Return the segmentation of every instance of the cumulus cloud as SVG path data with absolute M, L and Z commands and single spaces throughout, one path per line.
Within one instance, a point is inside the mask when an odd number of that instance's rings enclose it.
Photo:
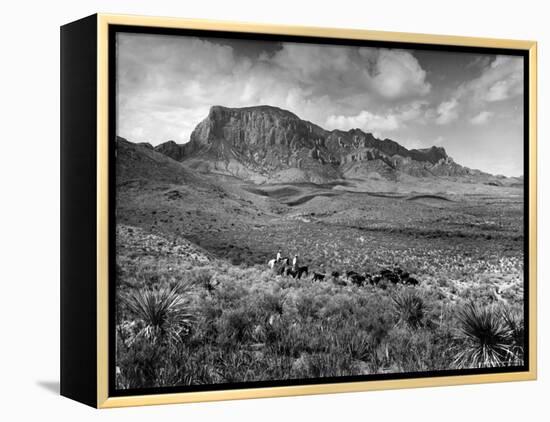
M 523 81 L 524 77 L 523 60 L 521 57 L 508 56 L 496 56 L 492 62 L 483 68 L 480 76 L 464 83 L 457 89 L 457 95 L 465 98 L 468 97 L 475 103 L 493 102 L 506 100 L 523 94 Z
M 493 114 L 494 113 L 485 110 L 470 118 L 470 123 L 471 123 L 475 125 L 481 125 L 487 123 L 489 119 Z
M 482 93 L 485 100 L 491 102 L 496 101 L 500 101 L 523 94 L 523 82 L 524 78 L 523 59 L 519 57 L 505 56 L 497 56 L 495 59 L 482 75 L 482 76 L 472 83 L 472 89 Z
M 343 129 L 360 128 L 370 132 L 379 131 L 393 131 L 399 127 L 398 119 L 393 115 L 378 115 L 364 110 L 354 116 L 341 116 L 343 115 L 336 116 L 332 115 L 328 117 L 325 126 L 329 129 Z
M 427 104 L 425 101 L 415 101 L 406 105 L 390 109 L 387 113 L 381 114 L 377 114 L 364 110 L 354 115 L 330 115 L 327 119 L 324 125 L 327 129 L 336 129 L 347 130 L 355 128 L 359 128 L 368 132 L 390 132 L 404 127 L 410 121 L 414 120 L 418 121 L 423 120 L 423 114 Z
M 445 142 L 445 138 L 443 136 L 439 136 L 434 139 L 432 138 L 409 138 L 405 137 L 400 139 L 399 141 L 401 145 L 409 149 L 421 149 L 428 148 L 432 146 L 440 146 Z
M 286 75 L 309 86 L 316 90 L 324 90 L 335 96 L 357 93 L 359 88 L 388 99 L 399 99 L 426 95 L 430 90 L 431 86 L 426 80 L 426 73 L 412 54 L 408 51 L 361 47 L 357 48 L 342 46 L 323 46 L 319 45 L 286 43 L 269 61 L 284 70 Z
M 410 52 L 395 50 L 380 49 L 376 63 L 375 74 L 372 80 L 373 85 L 381 96 L 392 99 L 410 96 L 425 95 L 429 92 L 431 88 L 430 84 L 426 81 L 426 72 L 422 69 L 417 60 Z
M 509 82 L 504 80 L 495 83 L 488 89 L 485 96 L 485 100 L 491 102 L 495 101 L 499 101 L 507 99 L 510 95 L 510 91 Z
M 481 109 L 477 115 L 470 119 L 471 124 L 484 124 L 493 113 L 485 109 L 488 104 L 495 103 L 523 95 L 523 62 L 520 57 L 504 56 L 497 56 L 491 62 L 484 57 L 474 61 L 474 65 L 470 64 L 466 67 L 482 66 L 481 75 L 459 85 L 450 96 L 448 100 L 442 101 L 432 115 L 438 125 L 444 125 L 457 120 L 462 113 Z
M 444 125 L 450 123 L 458 118 L 458 101 L 455 97 L 451 99 L 443 102 L 437 107 L 437 116 L 435 120 L 438 125 Z
M 523 63 L 522 58 L 510 56 L 496 56 L 488 65 L 486 60 L 477 60 L 476 64 L 485 63 L 480 76 L 459 85 L 457 89 L 453 92 L 448 100 L 441 102 L 435 115 L 436 123 L 440 124 L 446 124 L 456 120 L 463 111 L 467 111 L 486 108 L 488 103 L 496 103 L 523 95 Z M 480 111 L 477 120 L 470 122 L 476 124 L 483 124 L 490 116 Z
M 343 74 L 347 77 L 360 78 L 362 75 L 355 75 L 359 69 L 356 62 L 349 47 L 335 46 L 327 46 L 293 43 L 287 43 L 282 45 L 281 49 L 270 59 L 266 59 L 266 61 L 283 68 L 287 73 L 306 83 L 314 82 L 317 77 L 334 79 L 332 80 L 336 81 L 340 78 L 337 76 Z

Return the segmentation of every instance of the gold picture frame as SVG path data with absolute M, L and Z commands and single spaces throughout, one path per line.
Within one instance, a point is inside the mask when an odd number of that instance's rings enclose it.
M 91 306 L 95 305 L 94 319 L 96 330 L 89 344 L 95 344 L 95 350 L 89 352 L 89 361 L 95 360 L 95 381 L 91 387 L 75 386 L 68 380 L 78 365 L 65 349 L 75 348 L 70 337 L 73 332 L 69 327 L 64 331 L 63 314 L 74 319 L 76 310 L 65 308 L 67 302 L 77 300 L 76 293 L 68 293 L 64 302 L 62 293 L 62 334 L 67 340 L 61 351 L 66 355 L 66 366 L 62 365 L 62 394 L 98 408 L 196 402 L 350 392 L 515 381 L 535 380 L 537 376 L 537 282 L 537 141 L 537 43 L 533 41 L 523 41 L 455 36 L 373 31 L 356 29 L 321 28 L 302 26 L 268 25 L 192 19 L 134 16 L 110 14 L 93 15 L 89 28 L 95 28 L 95 39 L 87 40 L 98 48 L 94 51 L 97 68 L 92 76 L 96 76 L 95 121 L 95 172 L 89 179 L 95 181 L 96 188 L 93 194 L 96 207 L 90 221 L 95 221 L 95 267 L 93 271 L 95 297 Z M 109 200 L 109 113 L 109 41 L 109 27 L 113 25 L 215 31 L 353 40 L 383 41 L 422 44 L 523 50 L 528 53 L 529 71 L 529 89 L 528 132 L 529 160 L 529 253 L 528 260 L 529 342 L 528 371 L 513 372 L 349 382 L 324 384 L 298 385 L 190 392 L 117 396 L 109 396 Z M 77 38 L 77 22 L 66 26 L 67 37 Z M 69 269 L 64 280 L 62 274 L 62 291 L 74 278 L 68 278 Z M 70 124 L 70 112 L 67 108 L 65 120 L 66 124 Z M 68 171 L 61 178 L 75 176 Z M 79 344 L 83 344 L 81 340 L 73 340 Z M 70 255 L 68 243 L 66 254 Z M 67 50 L 68 57 L 73 50 Z M 65 76 L 71 78 L 68 70 Z M 95 389 L 95 397 L 90 396 Z M 69 155 L 64 159 L 71 160 Z

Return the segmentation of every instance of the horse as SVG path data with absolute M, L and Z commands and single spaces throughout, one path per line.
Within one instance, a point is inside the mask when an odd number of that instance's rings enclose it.
M 288 257 L 284 257 L 282 258 L 281 258 L 279 262 L 286 266 L 290 265 L 290 258 Z
M 270 269 L 273 269 L 275 265 L 276 261 L 276 259 L 272 259 L 267 262 L 269 263 L 267 263 Z
M 276 272 L 278 275 L 284 275 L 287 268 L 285 265 L 280 265 L 281 266 L 277 267 Z
M 321 274 L 321 273 L 314 272 L 313 275 L 313 281 L 323 281 L 325 278 L 325 274 Z
M 298 271 L 297 270 L 293 270 L 291 267 L 287 267 L 285 271 L 285 275 L 288 276 L 293 276 L 291 277 L 296 278 L 296 276 L 298 273 Z
M 339 278 L 340 274 L 338 271 L 332 271 L 331 276 L 334 278 Z

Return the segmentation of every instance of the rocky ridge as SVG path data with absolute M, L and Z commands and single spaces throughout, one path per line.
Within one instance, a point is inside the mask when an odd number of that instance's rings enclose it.
M 390 139 L 378 139 L 372 134 L 358 129 L 328 131 L 315 124 L 301 119 L 292 112 L 271 106 L 232 108 L 212 106 L 206 118 L 197 125 L 186 144 L 178 144 L 172 141 L 155 146 L 155 150 L 180 162 L 185 161 L 198 170 L 222 173 L 253 181 L 296 182 L 303 181 L 321 183 L 344 178 L 378 178 L 398 181 L 402 175 L 417 177 L 487 177 L 491 175 L 459 165 L 447 154 L 444 148 L 435 146 L 424 149 L 408 149 Z

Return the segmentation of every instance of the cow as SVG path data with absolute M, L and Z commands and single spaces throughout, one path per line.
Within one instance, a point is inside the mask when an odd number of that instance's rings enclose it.
M 291 267 L 287 267 L 285 273 L 286 276 L 291 276 L 294 278 L 302 279 L 301 278 L 303 274 L 308 275 L 308 267 L 306 266 L 302 266 L 295 269 Z
M 352 270 L 346 272 L 346 276 L 347 278 L 351 278 L 352 276 L 359 275 L 358 273 Z
M 331 276 L 334 278 L 339 278 L 340 274 L 338 271 L 332 271 Z
M 375 286 L 381 281 L 382 277 L 381 275 L 377 274 L 370 278 L 370 283 Z
M 325 274 L 321 274 L 321 273 L 314 272 L 313 275 L 313 281 L 323 281 L 325 278 Z
M 387 269 L 383 269 L 380 273 L 381 276 L 393 284 L 397 284 L 400 280 L 400 278 L 397 274 L 392 271 Z
M 301 266 L 296 269 L 297 274 L 297 278 L 300 279 L 304 273 L 307 277 L 308 273 L 308 267 L 306 266 Z
M 417 286 L 419 283 L 420 282 L 416 279 L 412 277 L 408 277 L 405 282 L 407 284 L 413 286 Z
M 373 275 L 370 275 L 372 274 L 366 272 L 364 275 L 365 279 L 365 282 L 364 280 L 363 285 L 371 284 L 371 285 L 375 284 L 373 282 Z
M 362 286 L 366 279 L 366 277 L 359 274 L 354 274 L 349 277 L 353 285 Z

